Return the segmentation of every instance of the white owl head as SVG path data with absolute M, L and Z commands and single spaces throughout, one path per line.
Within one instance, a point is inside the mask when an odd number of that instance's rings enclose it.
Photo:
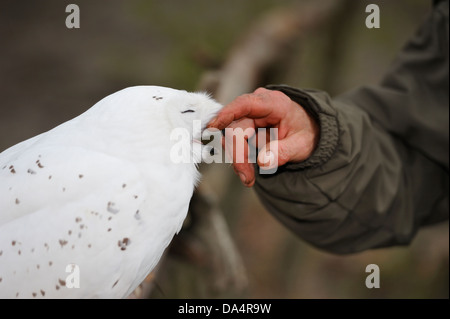
M 92 118 L 95 123 L 90 123 L 90 126 L 101 126 L 116 131 L 125 144 L 137 143 L 142 148 L 157 148 L 163 150 L 165 145 L 170 148 L 176 141 L 177 136 L 182 138 L 183 142 L 181 146 L 185 149 L 184 153 L 188 152 L 192 155 L 190 162 L 199 163 L 202 158 L 202 152 L 207 151 L 201 145 L 202 133 L 210 121 L 223 107 L 206 93 L 195 93 L 158 86 L 134 86 L 119 91 L 103 99 L 87 112 L 95 115 L 87 118 Z
M 209 155 L 213 146 L 204 146 L 201 144 L 202 134 L 209 122 L 214 118 L 223 106 L 214 100 L 207 94 L 201 92 L 195 93 L 191 93 L 184 91 L 178 91 L 177 94 L 170 95 L 168 99 L 165 111 L 168 117 L 171 128 L 170 139 L 177 142 L 171 151 L 171 157 L 174 161 L 187 163 L 192 162 L 196 164 L 202 161 L 204 157 Z
M 196 93 L 191 93 L 184 91 L 178 91 L 179 93 L 169 97 L 166 111 L 172 128 L 183 128 L 187 129 L 194 134 L 193 138 L 199 140 L 201 139 L 201 132 L 196 131 L 196 126 L 198 126 L 200 120 L 200 127 L 202 132 L 205 129 L 210 120 L 219 112 L 222 107 L 222 105 L 213 100 L 208 94 L 200 92 Z

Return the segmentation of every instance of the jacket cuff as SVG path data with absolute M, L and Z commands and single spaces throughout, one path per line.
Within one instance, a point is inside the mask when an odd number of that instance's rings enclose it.
M 318 145 L 310 157 L 304 161 L 297 163 L 289 163 L 283 166 L 286 170 L 299 170 L 317 167 L 321 166 L 331 158 L 337 147 L 339 140 L 339 128 L 336 111 L 331 106 L 331 102 L 329 96 L 323 92 L 312 90 L 302 90 L 283 85 L 267 85 L 267 89 L 280 91 L 288 96 L 292 100 L 304 108 L 306 112 L 316 120 L 320 128 L 320 135 Z

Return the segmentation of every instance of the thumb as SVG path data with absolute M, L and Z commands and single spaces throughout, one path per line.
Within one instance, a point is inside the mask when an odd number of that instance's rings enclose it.
M 271 170 L 283 165 L 289 162 L 293 161 L 297 161 L 302 160 L 298 156 L 298 149 L 299 145 L 298 136 L 294 134 L 281 140 L 272 141 L 264 145 L 258 154 L 258 158 L 257 159 L 259 167 L 264 170 Z

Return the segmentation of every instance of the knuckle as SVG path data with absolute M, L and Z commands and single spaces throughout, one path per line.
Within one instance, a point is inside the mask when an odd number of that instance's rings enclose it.
M 271 96 L 271 97 L 277 100 L 281 101 L 286 102 L 290 101 L 290 98 L 283 93 L 284 92 L 274 90 L 270 92 Z
M 261 94 L 268 93 L 266 92 L 270 90 L 268 90 L 262 87 L 257 88 L 254 92 L 256 94 Z

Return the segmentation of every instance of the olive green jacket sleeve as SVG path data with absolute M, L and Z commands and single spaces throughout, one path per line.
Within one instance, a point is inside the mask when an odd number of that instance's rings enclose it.
M 436 5 L 430 17 L 400 53 L 380 85 L 361 87 L 332 99 L 324 91 L 302 90 L 284 86 L 268 86 L 269 89 L 280 90 L 303 107 L 320 124 L 320 139 L 316 149 L 309 159 L 300 163 L 291 163 L 279 168 L 275 174 L 257 174 L 255 189 L 265 207 L 284 224 L 305 240 L 318 247 L 336 253 L 351 253 L 378 247 L 409 244 L 420 226 L 446 220 L 449 214 L 449 177 L 448 173 L 449 139 L 449 103 L 448 0 Z

